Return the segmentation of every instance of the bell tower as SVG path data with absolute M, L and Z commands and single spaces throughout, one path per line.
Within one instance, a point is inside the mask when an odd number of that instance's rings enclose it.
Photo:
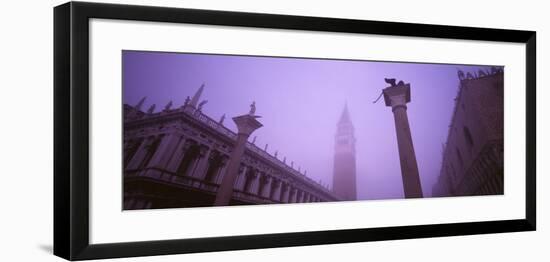
M 355 145 L 354 128 L 349 113 L 348 108 L 346 104 L 337 125 L 337 129 L 335 137 L 334 158 L 333 183 L 333 192 L 344 200 L 357 200 L 356 187 L 356 166 Z

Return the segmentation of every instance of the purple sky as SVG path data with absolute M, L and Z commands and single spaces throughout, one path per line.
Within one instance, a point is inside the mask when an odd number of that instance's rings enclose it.
M 385 106 L 382 98 L 376 105 L 372 103 L 387 85 L 384 81 L 384 77 L 395 78 L 411 84 L 411 101 L 408 105 L 408 113 L 424 196 L 429 196 L 440 169 L 442 145 L 446 139 L 458 86 L 457 68 L 467 72 L 474 72 L 483 67 L 476 66 L 308 59 L 147 52 L 123 51 L 124 103 L 134 105 L 144 96 L 148 96 L 143 110 L 155 103 L 158 111 L 171 100 L 177 108 L 205 82 L 205 89 L 201 98 L 208 100 L 202 111 L 217 121 L 225 113 L 227 117 L 225 125 L 235 131 L 236 127 L 229 118 L 247 113 L 251 102 L 256 100 L 257 114 L 264 126 L 253 133 L 251 137 L 257 136 L 256 144 L 261 148 L 268 142 L 268 150 L 272 155 L 277 149 L 279 158 L 287 156 L 287 163 L 293 161 L 296 168 L 300 166 L 313 179 L 331 185 L 332 180 L 334 137 L 338 120 L 346 102 L 355 128 L 357 160 L 358 199 L 374 199 L 403 198 L 403 191 L 394 122 L 391 108 Z

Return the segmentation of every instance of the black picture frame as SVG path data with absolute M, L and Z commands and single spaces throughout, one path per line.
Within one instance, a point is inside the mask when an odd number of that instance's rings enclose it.
M 404 23 L 265 14 L 122 5 L 78 2 L 70 2 L 54 8 L 54 254 L 69 260 L 78 260 L 218 251 L 342 243 L 464 235 L 524 231 L 531 231 L 536 229 L 536 42 L 536 31 L 526 31 Z M 526 44 L 526 153 L 526 200 L 525 219 L 424 225 L 304 232 L 236 236 L 101 244 L 90 244 L 89 239 L 89 82 L 89 22 L 91 18 L 233 26 L 349 33 L 473 40 L 521 43 Z

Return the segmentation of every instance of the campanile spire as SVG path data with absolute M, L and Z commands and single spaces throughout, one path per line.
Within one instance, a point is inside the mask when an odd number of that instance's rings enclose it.
M 333 181 L 333 192 L 344 200 L 357 200 L 356 187 L 356 168 L 355 143 L 354 128 L 346 102 L 343 110 L 337 125 L 337 129 L 335 137 Z

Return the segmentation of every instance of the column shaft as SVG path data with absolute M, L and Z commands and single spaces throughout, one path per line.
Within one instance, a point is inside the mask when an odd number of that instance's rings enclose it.
M 186 139 L 182 136 L 177 135 L 179 138 L 178 143 L 175 148 L 170 158 L 167 163 L 167 170 L 175 173 L 180 162 L 183 154 L 183 148 L 185 144 Z
M 137 151 L 134 155 L 132 159 L 130 161 L 126 169 L 130 170 L 137 169 L 140 165 L 144 158 L 147 153 L 147 149 L 150 144 L 152 143 L 153 139 L 149 138 L 146 138 L 141 144 Z
M 155 167 L 165 169 L 167 168 L 167 163 L 170 157 L 173 153 L 178 143 L 179 139 L 175 134 L 169 134 L 163 137 L 161 143 L 158 148 L 149 165 Z
M 234 182 L 238 174 L 240 164 L 242 156 L 244 152 L 246 143 L 247 141 L 248 135 L 239 133 L 237 137 L 236 145 L 231 155 L 230 160 L 227 167 L 226 172 L 223 178 L 217 193 L 214 205 L 219 206 L 229 205 L 232 195 Z
M 401 170 L 402 174 L 404 191 L 406 198 L 419 198 L 423 197 L 415 153 L 406 110 L 406 107 L 402 106 L 398 106 L 393 108 L 396 131 L 399 153 Z
M 271 188 L 272 178 L 264 178 L 262 182 L 262 180 L 260 180 L 261 186 L 261 192 L 258 194 L 262 197 L 269 198 L 270 196 Z
M 192 175 L 194 177 L 201 179 L 203 179 L 205 175 L 205 172 L 208 170 L 209 162 L 210 155 L 212 151 L 209 147 L 205 153 L 201 153 L 199 159 L 196 161 L 198 161 L 197 166 Z

